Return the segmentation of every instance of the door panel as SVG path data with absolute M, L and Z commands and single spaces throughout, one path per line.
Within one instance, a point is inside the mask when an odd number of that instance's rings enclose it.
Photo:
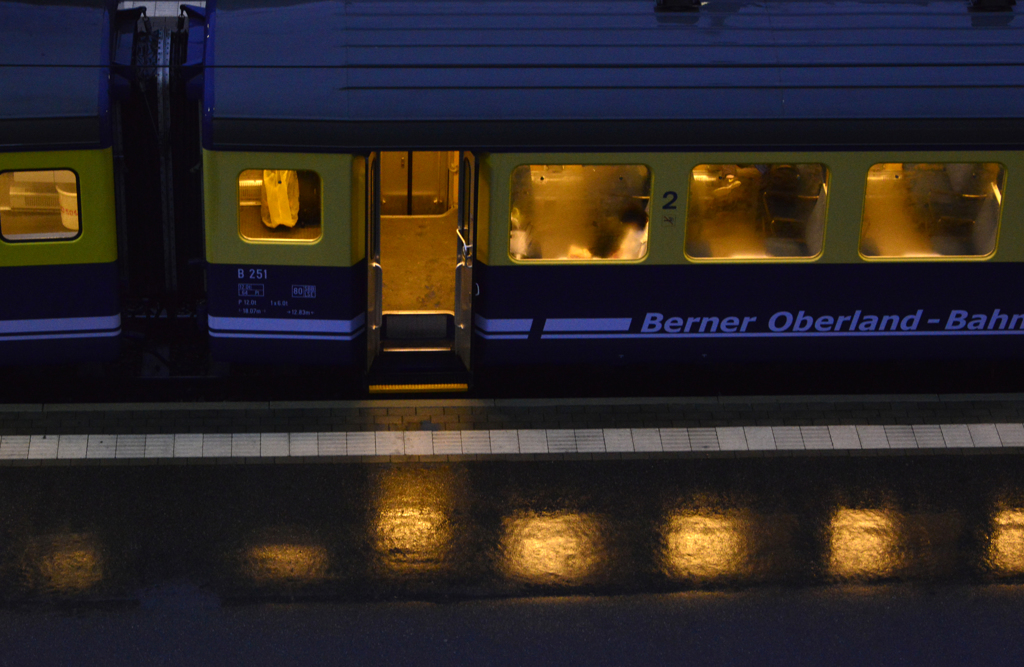
M 459 214 L 457 232 L 457 257 L 455 281 L 455 351 L 468 371 L 470 367 L 470 349 L 472 330 L 472 306 L 473 288 L 472 271 L 474 254 L 476 207 L 476 166 L 475 155 L 463 151 L 460 155 L 459 182 Z
M 367 261 L 368 269 L 367 330 L 368 346 L 367 369 L 373 364 L 381 349 L 383 276 L 380 260 L 381 256 L 380 234 L 381 228 L 381 200 L 380 193 L 381 171 L 379 154 L 372 152 L 367 161 L 368 176 L 367 181 Z

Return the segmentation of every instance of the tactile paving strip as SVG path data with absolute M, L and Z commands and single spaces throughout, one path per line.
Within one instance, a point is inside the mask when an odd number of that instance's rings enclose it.
M 121 461 L 227 460 L 235 462 L 290 459 L 366 459 L 423 457 L 452 459 L 467 458 L 522 457 L 584 458 L 623 455 L 699 455 L 717 452 L 748 455 L 795 452 L 932 451 L 969 451 L 1024 448 L 1024 423 L 992 423 L 988 424 L 950 424 L 903 427 L 869 425 L 685 428 L 568 429 L 509 429 L 505 430 L 252 433 L 113 435 L 9 435 L 0 437 L 0 463 L 115 459 Z

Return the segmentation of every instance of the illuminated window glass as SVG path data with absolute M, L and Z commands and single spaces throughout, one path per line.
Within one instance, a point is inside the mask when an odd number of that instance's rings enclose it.
M 78 179 L 74 172 L 63 169 L 57 170 L 10 171 L 0 173 L 0 235 L 8 241 L 58 240 L 76 238 L 80 232 L 80 220 Z
M 996 163 L 886 163 L 873 165 L 868 172 L 859 251 L 866 257 L 920 258 L 956 256 L 985 256 L 994 252 L 1003 192 L 1004 168 Z
M 651 190 L 650 169 L 643 165 L 521 165 L 513 171 L 511 183 L 510 255 L 517 260 L 558 260 L 581 261 L 641 259 L 647 255 L 649 209 Z
M 287 170 L 252 169 L 241 172 L 238 182 L 238 210 L 239 234 L 246 240 L 264 242 L 312 242 L 318 240 L 322 233 L 321 198 L 321 181 L 317 172 L 306 170 Z
M 705 164 L 696 166 L 691 173 L 685 244 L 686 254 L 692 258 L 727 259 L 811 258 L 821 253 L 824 235 L 828 172 L 824 164 Z

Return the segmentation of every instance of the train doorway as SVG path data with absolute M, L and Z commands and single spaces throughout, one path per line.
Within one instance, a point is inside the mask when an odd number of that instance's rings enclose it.
M 456 151 L 386 151 L 370 155 L 367 180 L 368 246 L 368 376 L 370 392 L 463 391 L 469 388 L 473 247 L 475 203 L 475 160 L 472 154 Z

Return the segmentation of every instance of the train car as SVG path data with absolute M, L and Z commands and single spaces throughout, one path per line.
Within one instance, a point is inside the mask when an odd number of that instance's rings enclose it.
M 0 210 L 0 364 L 108 360 L 118 356 L 120 317 L 111 108 L 111 57 L 119 45 L 114 41 L 116 4 L 105 0 L 70 0 L 66 2 L 5 2 L 0 5 Z M 131 52 L 131 33 L 126 47 Z
M 220 358 L 233 361 L 334 363 L 367 369 L 371 389 L 466 388 L 476 373 L 567 364 L 672 366 L 711 362 L 921 358 L 1021 358 L 1024 329 L 1024 173 L 1024 31 L 1012 2 L 686 2 L 642 0 L 499 2 L 267 2 L 216 0 L 193 29 L 203 31 L 203 168 L 211 346 Z

